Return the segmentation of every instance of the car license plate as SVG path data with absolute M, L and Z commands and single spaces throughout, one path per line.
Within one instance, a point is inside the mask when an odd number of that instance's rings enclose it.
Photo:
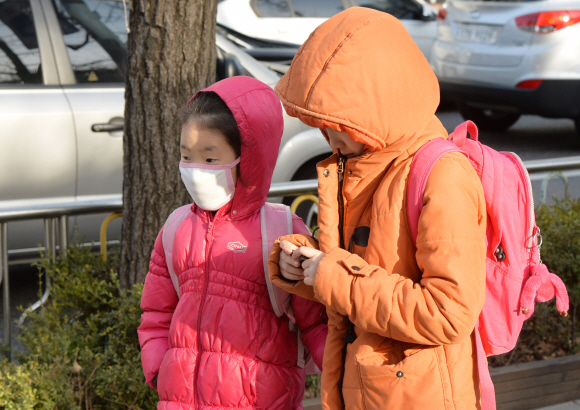
M 456 40 L 464 42 L 471 42 L 487 44 L 492 44 L 496 43 L 498 36 L 498 29 L 487 26 L 475 25 L 458 25 L 456 33 Z

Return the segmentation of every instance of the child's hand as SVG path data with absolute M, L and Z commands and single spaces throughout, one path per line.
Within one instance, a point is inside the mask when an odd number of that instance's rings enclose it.
M 281 248 L 279 264 L 281 274 L 285 279 L 293 281 L 298 281 L 304 279 L 304 272 L 301 267 L 301 262 L 297 260 L 299 255 L 294 256 L 293 251 L 299 248 L 288 241 L 281 241 L 279 245 Z
M 298 260 L 299 258 L 303 260 L 301 265 L 303 269 L 303 280 L 306 285 L 313 286 L 316 276 L 317 269 L 319 264 L 322 259 L 326 254 L 318 250 L 308 247 L 295 248 L 295 249 L 292 255 L 293 260 Z

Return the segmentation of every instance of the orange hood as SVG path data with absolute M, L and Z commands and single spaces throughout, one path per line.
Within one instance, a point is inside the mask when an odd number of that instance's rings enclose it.
M 440 97 L 438 82 L 428 62 L 399 20 L 386 13 L 366 8 L 354 7 L 337 14 L 319 26 L 298 51 L 290 68 L 278 83 L 275 89 L 289 115 L 298 118 L 306 124 L 321 129 L 326 127 L 348 133 L 353 140 L 365 144 L 370 151 L 378 151 L 396 144 L 400 151 L 406 149 L 421 137 L 431 138 L 448 136 L 446 131 L 435 116 Z

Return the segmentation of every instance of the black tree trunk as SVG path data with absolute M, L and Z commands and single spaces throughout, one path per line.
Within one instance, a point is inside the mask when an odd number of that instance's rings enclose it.
M 180 107 L 198 90 L 206 87 L 215 81 L 215 35 L 217 0 L 133 0 L 130 18 L 130 31 L 128 41 L 128 63 L 125 98 L 124 173 L 123 200 L 123 222 L 121 244 L 121 285 L 125 288 L 144 281 L 155 239 L 166 218 L 173 209 L 190 201 L 186 190 L 182 185 L 178 168 L 180 128 L 177 113 Z

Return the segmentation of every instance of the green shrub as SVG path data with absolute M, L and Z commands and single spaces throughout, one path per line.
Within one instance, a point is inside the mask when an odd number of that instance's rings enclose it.
M 25 353 L 14 353 L 19 365 L 5 361 L 0 371 L 3 382 L 0 386 L 0 409 L 155 409 L 158 394 L 145 384 L 141 368 L 139 345 L 136 331 L 140 321 L 140 301 L 142 285 L 129 290 L 120 290 L 118 278 L 118 262 L 114 259 L 104 263 L 98 255 L 90 254 L 88 249 L 72 247 L 66 260 L 40 262 L 39 268 L 47 270 L 52 281 L 51 298 L 41 309 L 29 315 L 19 337 L 26 349 Z
M 306 375 L 305 388 L 304 399 L 316 398 L 320 396 L 320 392 L 321 374 L 315 375 Z
M 8 410 L 30 409 L 34 409 L 37 402 L 37 391 L 32 385 L 32 381 L 31 372 L 24 366 L 18 366 L 6 360 L 1 363 L 0 374 L 0 380 L 2 380 L 2 385 L 0 388 L 0 408 Z

